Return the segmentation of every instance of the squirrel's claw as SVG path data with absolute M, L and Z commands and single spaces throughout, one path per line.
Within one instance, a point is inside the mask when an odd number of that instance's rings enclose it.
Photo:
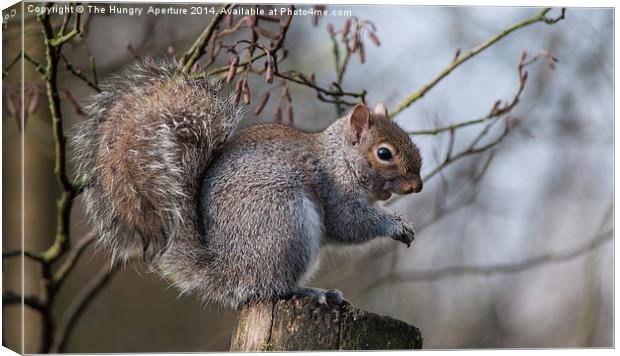
M 339 305 L 346 301 L 343 296 L 343 294 L 340 290 L 334 289 L 328 290 L 324 290 L 319 288 L 303 287 L 305 288 L 300 288 L 293 293 L 293 295 L 298 295 L 304 297 L 309 297 L 315 300 L 320 305 L 325 305 L 329 306 L 334 305 Z
M 318 298 L 319 304 L 334 305 L 339 305 L 345 300 L 343 294 L 340 290 L 336 289 L 332 289 L 326 291 Z M 322 299 L 320 298 L 323 297 L 324 299 L 324 303 L 321 303 Z
M 400 216 L 395 216 L 397 221 L 398 225 L 397 233 L 392 236 L 393 239 L 402 242 L 407 245 L 408 249 L 415 238 L 415 231 L 411 223 L 407 221 L 404 217 Z
M 410 234 L 403 234 L 399 236 L 394 238 L 394 239 L 403 243 L 407 245 L 407 247 L 408 249 L 411 245 L 414 239 L 414 234 L 416 233 L 412 233 Z

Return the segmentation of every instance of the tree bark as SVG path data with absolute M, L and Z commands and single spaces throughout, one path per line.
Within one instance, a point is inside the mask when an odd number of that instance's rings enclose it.
M 399 320 L 357 309 L 346 303 L 336 306 L 318 305 L 314 299 L 297 297 L 289 300 L 254 302 L 243 307 L 240 311 L 231 342 L 231 351 L 293 351 L 316 350 L 364 350 L 422 349 L 422 337 L 419 328 Z

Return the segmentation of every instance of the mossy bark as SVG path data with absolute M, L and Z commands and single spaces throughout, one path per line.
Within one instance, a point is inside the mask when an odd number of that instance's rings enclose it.
M 263 301 L 250 304 L 241 309 L 231 342 L 231 351 L 293 351 L 316 350 L 375 350 L 418 349 L 422 348 L 422 337 L 419 328 L 399 320 L 357 309 L 346 303 L 336 306 L 318 305 L 315 300 L 306 298 L 294 298 L 290 300 L 282 300 L 275 302 Z

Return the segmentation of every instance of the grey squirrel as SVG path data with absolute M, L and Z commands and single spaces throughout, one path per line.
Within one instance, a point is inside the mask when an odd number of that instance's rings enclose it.
M 87 108 L 89 116 L 80 126 L 72 142 L 79 177 L 88 177 L 83 193 L 87 214 L 103 244 L 111 250 L 114 258 L 125 259 L 138 253 L 150 261 L 151 265 L 183 292 L 195 294 L 204 301 L 237 307 L 251 300 L 283 298 L 294 295 L 315 296 L 320 303 L 338 303 L 343 300 L 340 291 L 303 287 L 317 264 L 321 247 L 327 244 L 360 244 L 379 237 L 388 237 L 410 245 L 414 238 L 414 227 L 402 216 L 387 213 L 371 205 L 376 201 L 388 199 L 392 193 L 406 194 L 422 190 L 420 174 L 421 156 L 408 134 L 389 119 L 384 104 L 378 104 L 373 113 L 362 103 L 321 132 L 307 133 L 288 126 L 272 124 L 259 124 L 237 131 L 244 110 L 235 107 L 230 96 L 224 95 L 218 81 L 212 78 L 193 79 L 172 62 L 149 62 L 135 65 L 106 83 Z

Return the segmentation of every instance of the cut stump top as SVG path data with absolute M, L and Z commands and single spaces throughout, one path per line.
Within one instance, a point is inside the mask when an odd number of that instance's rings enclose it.
M 336 306 L 319 305 L 314 299 L 297 297 L 287 300 L 253 302 L 243 307 L 240 311 L 231 342 L 231 351 L 293 351 L 316 350 L 370 350 L 421 349 L 423 340 L 420 331 L 417 327 L 393 318 L 372 313 L 355 308 L 346 302 Z

